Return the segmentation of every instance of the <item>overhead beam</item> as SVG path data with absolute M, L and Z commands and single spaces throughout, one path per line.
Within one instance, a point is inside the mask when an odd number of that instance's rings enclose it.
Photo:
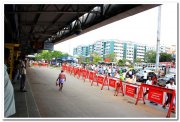
M 11 14 L 15 14 L 28 13 L 42 14 L 45 13 L 43 14 L 49 13 L 51 13 L 56 14 L 54 13 L 63 14 L 74 14 L 81 13 L 79 14 L 90 13 L 100 13 L 97 11 L 89 11 L 91 12 L 87 11 L 12 11 L 10 12 L 6 12 L 4 13 Z
M 51 26 L 52 28 L 52 24 L 53 26 L 59 19 L 60 18 L 64 15 L 64 13 L 60 13 L 57 15 L 56 16 L 53 20 L 52 23 L 50 23 L 44 30 L 44 34 Z M 64 11 L 68 10 L 70 6 L 65 6 L 61 9 Z M 38 36 L 40 37 L 37 39 L 38 41 L 41 36 Z
M 40 13 L 36 14 L 34 21 L 34 25 L 35 24 L 38 22 L 40 15 Z M 31 35 L 33 31 L 35 27 L 35 26 L 32 26 L 30 32 Z M 41 5 L 43 6 L 40 6 L 39 10 L 42 10 L 43 9 L 45 5 Z
M 138 6 L 134 8 L 130 9 L 129 10 L 116 15 L 112 17 L 101 22 L 89 27 L 85 29 L 81 32 L 81 35 L 93 30 L 94 30 L 101 27 L 106 25 L 117 21 L 128 17 L 136 14 L 147 10 L 158 6 L 161 4 L 144 4 L 139 6 Z M 77 35 L 74 34 L 69 36 L 64 36 L 64 38 L 58 38 L 53 41 L 53 43 L 57 44 L 61 42 L 63 42 L 67 40 L 71 39 L 77 36 Z

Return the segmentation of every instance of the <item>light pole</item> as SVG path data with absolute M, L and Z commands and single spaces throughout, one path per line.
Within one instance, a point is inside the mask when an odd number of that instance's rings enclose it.
M 160 37 L 161 23 L 161 6 L 159 6 L 158 9 L 158 22 L 157 35 L 157 39 L 156 52 L 156 71 L 158 71 L 159 63 L 159 51 L 160 41 Z

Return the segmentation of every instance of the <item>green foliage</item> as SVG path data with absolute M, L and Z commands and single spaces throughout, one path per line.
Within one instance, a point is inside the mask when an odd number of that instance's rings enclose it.
M 60 57 L 67 56 L 69 56 L 69 54 L 60 52 L 61 51 L 54 51 L 44 50 L 40 53 L 38 53 L 35 55 L 35 59 L 37 60 L 41 60 L 42 59 L 50 61 L 52 58 L 56 58 L 56 59 Z
M 43 50 L 41 54 L 40 53 L 41 57 L 45 60 L 49 60 L 48 61 L 52 59 L 52 57 L 51 52 L 47 50 Z
M 110 53 L 111 54 L 107 54 L 105 57 L 105 58 L 109 58 L 110 60 L 110 62 L 116 62 L 116 60 L 117 54 L 115 53 Z
M 86 63 L 89 63 L 90 61 L 90 57 L 86 57 L 85 60 Z
M 79 59 L 79 63 L 81 63 L 85 62 L 85 56 L 79 56 L 78 59 Z
M 127 60 L 125 59 L 119 59 L 117 65 L 120 66 L 125 66 Z
M 51 51 L 52 58 L 58 58 L 63 56 L 62 52 L 58 51 L 53 51 L 52 53 Z
M 91 63 L 96 64 L 98 63 L 98 62 L 103 60 L 99 54 L 95 52 L 94 52 L 90 54 L 90 58 L 91 56 L 93 58 L 93 62 Z
M 150 63 L 155 63 L 156 61 L 156 52 L 151 50 L 151 51 L 146 52 L 145 55 L 145 62 Z
M 156 52 L 154 51 L 149 51 L 145 53 L 145 62 L 150 63 L 155 63 L 156 61 Z M 171 54 L 164 53 L 160 53 L 159 61 L 162 62 L 169 62 L 173 60 L 172 56 L 171 55 Z
M 142 62 L 142 59 L 140 58 L 136 58 L 134 62 L 136 63 L 141 62 Z
M 163 62 L 171 62 L 173 59 L 171 55 L 171 54 L 164 53 L 160 53 L 160 60 L 158 61 Z

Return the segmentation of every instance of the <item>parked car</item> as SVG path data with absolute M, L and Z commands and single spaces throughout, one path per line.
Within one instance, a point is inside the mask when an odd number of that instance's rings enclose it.
M 157 81 L 157 76 L 154 71 L 150 70 L 140 70 L 142 71 L 137 72 L 136 74 L 136 78 L 137 82 L 143 82 L 144 72 L 145 71 L 147 72 L 147 79 L 149 77 L 153 78 L 154 77 Z
M 165 77 L 161 78 L 158 79 L 158 85 L 163 87 L 169 82 L 171 78 L 175 79 L 175 77 L 176 74 L 172 74 L 174 73 L 170 74 L 166 74 Z M 176 84 L 176 80 L 175 80 L 175 84 Z

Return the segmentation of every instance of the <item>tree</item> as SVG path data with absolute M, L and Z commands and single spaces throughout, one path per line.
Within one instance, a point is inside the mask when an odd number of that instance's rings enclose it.
M 142 59 L 140 58 L 136 58 L 134 62 L 136 63 L 141 62 L 142 62 Z
M 55 58 L 56 60 L 56 64 L 57 62 L 57 58 L 61 58 L 63 55 L 63 53 L 59 51 L 53 51 L 52 53 L 51 51 L 52 58 Z
M 85 62 L 88 63 L 90 62 L 90 57 L 85 57 Z
M 85 62 L 85 56 L 81 56 L 81 54 L 78 58 L 79 61 L 77 62 L 81 63 Z
M 63 53 L 64 58 L 65 57 L 70 56 L 68 53 Z
M 127 60 L 125 59 L 119 59 L 117 65 L 120 66 L 125 66 Z
M 160 53 L 160 60 L 158 61 L 163 62 L 171 62 L 173 59 L 171 55 L 171 54 L 164 53 Z
M 109 58 L 111 62 L 116 62 L 116 60 L 117 54 L 115 53 L 109 53 L 111 54 L 107 54 L 105 57 L 105 58 Z
M 52 59 L 52 55 L 51 54 L 49 51 L 50 50 L 43 50 L 41 54 L 42 58 L 45 60 L 51 61 L 50 60 Z
M 94 52 L 90 54 L 90 57 L 94 58 L 93 59 L 93 64 L 96 64 L 100 61 L 102 61 L 102 59 L 100 55 L 98 53 Z
M 36 53 L 38 54 L 35 54 L 35 59 L 38 60 L 42 59 L 42 57 L 40 53 Z
M 145 62 L 150 63 L 155 63 L 156 61 L 156 52 L 151 50 L 152 51 L 148 51 L 146 52 L 144 58 L 145 56 L 144 60 L 145 58 Z

